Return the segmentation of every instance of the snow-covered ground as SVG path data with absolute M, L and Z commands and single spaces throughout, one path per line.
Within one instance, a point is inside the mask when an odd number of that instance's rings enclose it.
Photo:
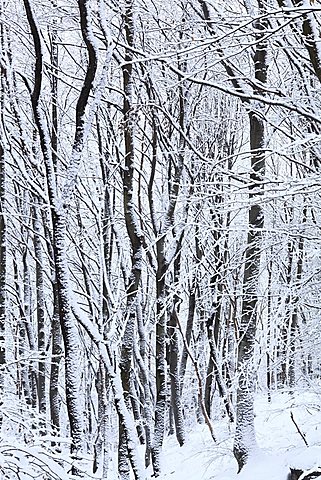
M 213 425 L 217 441 L 214 443 L 205 424 L 192 426 L 186 433 L 187 440 L 184 446 L 180 448 L 174 436 L 166 437 L 162 457 L 162 474 L 159 480 L 287 480 L 290 466 L 306 470 L 321 467 L 321 390 L 313 392 L 297 392 L 293 395 L 286 393 L 275 393 L 270 404 L 266 395 L 261 394 L 257 396 L 255 404 L 257 441 L 258 448 L 240 474 L 237 474 L 237 465 L 232 453 L 234 431 L 224 418 L 214 420 Z M 41 448 L 41 443 L 50 441 L 50 438 L 41 437 L 24 446 L 17 443 L 17 439 L 8 437 L 0 442 L 0 479 L 5 478 L 26 480 L 43 479 L 45 471 L 50 475 L 45 478 L 64 480 L 70 480 L 70 461 L 67 441 L 65 454 L 50 454 Z M 117 480 L 117 449 L 115 444 L 110 452 L 111 460 L 109 465 L 108 480 Z M 101 478 L 101 472 L 92 473 L 92 458 L 89 454 L 88 462 L 80 466 L 89 472 L 83 477 L 89 480 Z M 152 468 L 150 467 L 146 476 L 148 480 L 152 479 Z M 141 449 L 142 459 L 145 451 L 142 445 Z M 64 460 L 64 468 L 58 463 Z M 10 476 L 2 477 L 3 472 Z
M 225 420 L 213 422 L 217 439 L 216 445 L 211 438 L 206 425 L 198 425 L 188 432 L 186 444 L 180 448 L 174 437 L 167 438 L 164 445 L 163 460 L 163 473 L 160 480 L 286 480 L 289 470 L 289 466 L 308 469 L 321 466 L 321 392 L 308 392 L 296 392 L 294 396 L 286 393 L 275 393 L 270 404 L 266 395 L 259 395 L 255 401 L 256 426 L 258 449 L 241 473 L 237 476 L 237 464 L 232 455 L 233 435 L 233 430 L 229 430 Z M 310 447 L 306 447 L 303 439 L 291 418 L 291 413 L 301 432 Z

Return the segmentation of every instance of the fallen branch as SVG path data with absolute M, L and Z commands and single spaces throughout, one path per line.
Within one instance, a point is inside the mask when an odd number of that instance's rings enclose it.
M 309 445 L 306 439 L 305 435 L 300 429 L 294 418 L 293 412 L 291 410 L 290 415 L 291 419 L 295 426 L 297 430 L 297 431 L 303 440 L 306 446 L 309 447 Z

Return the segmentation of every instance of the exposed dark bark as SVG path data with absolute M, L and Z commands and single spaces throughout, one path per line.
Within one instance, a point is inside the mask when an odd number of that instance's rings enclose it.
M 135 209 L 134 184 L 134 122 L 132 100 L 132 89 L 133 59 L 132 48 L 134 44 L 134 33 L 133 4 L 132 0 L 127 0 L 125 4 L 125 11 L 123 16 L 125 35 L 128 48 L 125 48 L 125 62 L 122 68 L 124 97 L 123 106 L 124 139 L 125 161 L 125 167 L 122 173 L 123 185 L 123 198 L 125 222 L 131 248 L 131 272 L 126 290 L 127 297 L 126 316 L 126 324 L 122 341 L 120 365 L 122 383 L 126 405 L 130 408 L 130 395 L 132 376 L 133 345 L 137 321 L 136 317 L 137 297 L 141 275 L 143 255 L 142 237 Z M 121 480 L 128 480 L 130 473 L 127 450 L 128 448 L 125 427 L 120 421 L 119 430 L 118 469 Z
M 48 220 L 50 220 L 42 214 L 43 218 L 44 231 L 52 270 L 51 275 L 53 277 L 52 288 L 53 310 L 51 325 L 51 356 L 49 390 L 50 418 L 51 423 L 54 433 L 58 434 L 60 427 L 60 413 L 61 401 L 59 391 L 59 375 L 62 356 L 62 337 L 59 316 L 58 287 L 54 267 L 55 262 L 53 248 L 53 241 Z M 55 175 L 57 172 L 58 148 L 58 127 L 59 123 L 58 110 L 58 74 L 59 56 L 58 43 L 57 22 L 55 18 L 52 19 L 51 42 L 51 49 L 50 53 L 51 57 L 51 114 L 52 118 L 51 135 L 51 147 L 53 168 Z M 57 1 L 53 0 L 53 5 L 57 8 Z
M 27 334 L 26 338 L 25 351 L 24 356 L 27 356 L 28 349 L 28 345 L 31 352 L 36 352 L 36 339 L 35 341 L 32 325 L 32 296 L 31 279 L 28 259 L 27 248 L 25 248 L 23 254 L 23 315 L 22 320 L 24 323 L 25 334 Z M 26 363 L 28 372 L 28 380 L 30 391 L 30 398 L 32 407 L 36 408 L 37 404 L 37 380 L 36 363 L 34 360 L 28 361 L 27 359 Z
M 108 441 L 107 437 L 108 407 L 109 384 L 106 369 L 102 361 L 100 360 L 95 383 L 97 391 L 98 401 L 98 429 L 94 449 L 94 458 L 93 473 L 97 473 L 96 472 L 102 464 L 103 477 L 107 477 L 108 463 Z
M 215 342 L 210 338 L 210 361 L 207 373 L 207 381 L 209 373 L 213 372 L 216 382 L 220 397 L 222 398 L 225 409 L 230 422 L 234 422 L 234 412 L 229 393 L 222 375 L 218 360 L 217 348 Z M 211 398 L 205 393 L 205 398 L 204 400 L 208 415 L 210 416 L 210 404 Z M 212 369 L 209 368 L 212 364 Z
M 51 41 L 51 49 L 50 53 L 51 59 L 51 95 L 51 114 L 52 118 L 51 135 L 52 156 L 53 166 L 56 173 L 57 171 L 58 145 L 58 127 L 59 123 L 58 108 L 58 75 L 59 59 L 58 40 L 57 25 L 57 21 L 54 17 L 52 20 Z M 52 0 L 54 7 L 57 8 L 57 0 Z
M 0 81 L 0 405 L 3 400 L 4 378 L 4 367 L 6 360 L 6 354 L 5 341 L 6 333 L 5 329 L 6 321 L 6 273 L 7 269 L 6 265 L 7 251 L 5 212 L 6 175 L 5 158 L 5 150 L 3 134 L 4 124 L 5 87 L 5 70 L 4 63 L 2 60 L 0 67 L 1 80 Z M 5 26 L 3 22 L 0 23 L 0 48 L 4 53 L 5 47 Z M 0 430 L 2 425 L 2 415 L 0 412 Z M 0 10 L 1 15 L 3 6 L 1 5 Z
M 136 390 L 136 380 L 133 376 L 131 379 L 130 397 L 132 408 L 133 414 L 136 424 L 137 433 L 139 440 L 142 445 L 145 444 L 145 434 L 142 423 L 142 418 L 139 399 Z
M 320 51 L 318 46 L 319 40 L 318 36 L 316 39 L 316 32 L 314 31 L 312 23 L 317 22 L 316 13 L 311 12 L 303 15 L 302 27 L 302 31 L 303 41 L 308 52 L 311 64 L 313 66 L 314 72 L 320 83 L 321 81 L 321 72 Z M 304 5 L 304 1 L 300 0 L 293 0 L 293 5 L 299 7 Z M 278 0 L 279 6 L 286 6 L 286 2 L 282 0 Z
M 108 153 L 104 151 L 103 142 L 99 118 L 99 114 L 96 114 L 96 120 L 99 152 L 101 172 L 103 181 L 104 195 L 104 204 L 102 214 L 102 224 L 103 250 L 103 260 L 102 293 L 102 307 L 103 323 L 102 327 L 104 331 L 107 331 L 109 326 L 110 310 L 110 301 L 108 289 L 108 283 L 110 280 L 110 271 L 112 255 L 112 234 L 111 223 L 112 221 L 110 213 L 112 208 L 110 188 L 108 182 L 109 182 Z
M 292 300 L 292 309 L 290 321 L 289 340 L 289 368 L 288 372 L 289 382 L 289 387 L 293 389 L 295 385 L 295 370 L 296 348 L 296 339 L 299 329 L 299 317 L 300 301 L 300 297 L 299 293 L 301 284 L 303 270 L 304 250 L 304 236 L 302 235 L 299 239 L 297 247 L 297 261 L 293 288 L 294 286 L 295 292 L 294 297 Z M 307 211 L 306 207 L 304 207 L 302 217 L 302 224 L 304 225 L 306 221 Z
M 321 477 L 321 473 L 320 469 L 313 469 L 316 471 L 308 471 L 300 469 L 294 468 L 296 469 L 290 468 L 290 472 L 288 475 L 287 480 L 312 480 Z
M 4 383 L 3 370 L 6 361 L 5 338 L 6 310 L 6 255 L 7 257 L 6 248 L 6 226 L 4 214 L 5 204 L 5 156 L 2 144 L 0 139 L 0 401 L 2 401 Z M 1 426 L 2 420 L 0 420 L 0 428 Z
M 205 407 L 204 398 L 203 385 L 203 381 L 201 377 L 199 366 L 197 361 L 194 357 L 189 347 L 187 346 L 183 331 L 178 317 L 175 319 L 182 337 L 183 343 L 185 344 L 187 351 L 192 363 L 196 376 L 198 387 L 198 398 L 199 408 L 205 422 L 209 429 L 212 438 L 215 443 L 216 441 L 214 430 L 211 421 L 208 415 Z
M 181 392 L 181 383 L 179 375 L 179 352 L 178 331 L 177 318 L 179 306 L 179 298 L 175 294 L 173 309 L 170 315 L 168 326 L 169 348 L 169 367 L 171 391 L 171 407 L 173 412 L 177 442 L 182 446 L 185 442 L 185 432 Z M 180 254 L 178 254 L 175 263 L 179 264 L 173 267 L 176 271 L 174 282 L 178 280 L 180 259 Z
M 156 295 L 157 299 L 156 310 L 156 398 L 155 421 L 154 439 L 152 453 L 152 458 L 154 473 L 156 477 L 160 475 L 160 456 L 165 430 L 166 394 L 166 332 L 167 292 L 166 277 L 168 270 L 168 263 L 166 251 L 167 234 L 174 228 L 175 220 L 175 211 L 181 182 L 184 163 L 185 139 L 183 134 L 185 130 L 185 103 L 186 97 L 185 84 L 179 76 L 179 124 L 180 128 L 179 139 L 179 152 L 177 160 L 169 155 L 168 191 L 169 201 L 167 210 L 161 223 L 161 227 L 153 233 L 157 236 L 156 247 L 157 268 L 156 277 Z M 177 438 L 180 444 L 184 444 L 184 432 L 181 401 L 181 392 L 178 375 L 177 334 L 170 343 L 170 355 L 173 362 L 171 374 L 171 392 L 174 397 L 175 408 L 173 411 Z M 178 258 L 182 236 L 176 239 L 176 269 L 174 268 L 174 278 L 179 274 L 179 262 Z M 171 319 L 173 329 L 177 322 L 177 314 L 174 301 L 173 313 L 176 313 Z M 186 71 L 186 61 L 179 58 L 179 66 Z M 180 39 L 183 40 L 183 32 L 180 32 Z M 151 190 L 148 194 L 153 195 Z
M 186 347 L 184 343 L 181 357 L 181 361 L 180 365 L 179 376 L 181 384 L 181 391 L 182 391 L 186 369 L 188 356 L 187 347 L 189 347 L 191 341 L 194 321 L 196 304 L 196 279 L 194 276 L 190 290 L 189 296 L 188 313 L 186 327 L 185 336 L 186 340 Z
M 156 327 L 156 400 L 154 437 L 152 451 L 152 459 L 154 472 L 155 476 L 159 476 L 160 472 L 160 455 L 165 431 L 166 393 L 166 361 L 165 357 L 166 353 L 166 306 L 165 302 L 166 296 L 166 287 L 165 278 L 167 270 L 167 263 L 165 253 L 165 236 L 164 235 L 158 240 L 156 245 L 157 253 L 157 260 L 158 266 L 156 276 L 156 294 L 157 298 L 156 311 L 156 316 L 157 320 Z
M 234 413 L 224 379 L 222 375 L 222 370 L 219 364 L 218 349 L 218 343 L 219 329 L 222 322 L 222 312 L 223 284 L 222 271 L 224 263 L 224 259 L 219 244 L 220 234 L 215 235 L 215 240 L 214 257 L 216 261 L 214 266 L 215 272 L 211 281 L 212 285 L 216 290 L 214 294 L 216 297 L 213 307 L 214 311 L 207 321 L 207 332 L 210 349 L 210 355 L 207 372 L 205 387 L 205 404 L 208 415 L 211 416 L 211 402 L 212 386 L 213 380 L 216 382 L 220 396 L 222 398 L 228 417 L 232 423 L 234 420 Z M 218 225 L 215 225 L 217 229 L 216 232 L 218 232 Z
M 137 314 L 139 338 L 140 338 L 139 349 L 135 349 L 135 353 L 136 361 L 139 367 L 139 375 L 143 391 L 141 397 L 141 401 L 143 408 L 143 418 L 146 444 L 145 457 L 145 466 L 147 467 L 150 465 L 152 444 L 152 424 L 153 420 L 152 415 L 153 408 L 150 389 L 148 372 L 148 368 L 146 364 L 147 359 L 146 356 L 146 343 L 145 332 L 142 317 L 141 307 L 139 303 L 137 305 Z
M 260 196 L 263 192 L 262 182 L 265 171 L 265 131 L 264 120 L 258 111 L 249 110 L 251 161 L 250 188 L 249 198 L 251 202 L 248 221 L 249 229 L 245 254 L 243 288 L 242 309 L 239 330 L 239 338 L 237 364 L 238 368 L 237 406 L 236 429 L 234 444 L 234 455 L 238 463 L 239 472 L 247 461 L 249 454 L 256 444 L 254 424 L 254 397 L 255 375 L 253 361 L 258 313 L 258 295 L 257 290 L 261 253 L 262 230 L 264 222 L 264 216 L 262 208 L 259 203 Z M 257 32 L 254 59 L 255 77 L 263 86 L 267 78 L 267 46 L 264 38 L 264 30 L 268 27 L 265 18 L 256 20 L 255 25 Z M 258 0 L 259 12 L 264 12 L 264 3 Z
M 57 434 L 60 428 L 60 411 L 61 401 L 59 391 L 59 377 L 60 365 L 62 357 L 62 337 L 59 319 L 59 315 L 58 292 L 57 283 L 53 281 L 53 313 L 51 325 L 51 329 L 52 341 L 51 340 L 52 349 L 51 353 L 52 355 L 51 359 L 50 374 L 49 392 L 50 412 L 50 416 L 51 424 Z
M 272 301 L 272 260 L 268 265 L 268 282 L 267 289 L 268 293 L 267 306 L 267 334 L 266 357 L 266 376 L 267 388 L 268 402 L 271 402 L 272 377 L 272 364 L 271 359 L 272 355 L 271 350 L 272 350 L 271 345 L 271 339 L 272 335 L 271 328 L 271 319 L 272 307 L 271 309 Z M 272 255 L 273 248 L 271 252 Z
M 20 296 L 25 294 L 20 291 L 19 273 L 16 259 L 14 257 L 13 262 L 13 267 L 15 287 L 18 296 L 20 315 L 17 327 L 17 352 L 20 359 L 17 375 L 18 379 L 18 386 L 19 398 L 23 394 L 27 404 L 31 406 L 32 404 L 32 398 L 28 364 L 25 358 L 28 350 L 27 327 L 26 329 L 27 322 L 24 302 L 25 298 Z
M 76 125 L 71 160 L 68 170 L 67 180 L 65 184 L 62 201 L 58 202 L 56 181 L 51 146 L 48 140 L 49 136 L 40 104 L 40 98 L 42 86 L 43 70 L 43 55 L 40 34 L 31 5 L 29 0 L 24 0 L 24 4 L 33 39 L 35 52 L 34 84 L 31 99 L 34 117 L 38 133 L 45 166 L 48 194 L 51 207 L 53 236 L 52 235 L 57 289 L 57 299 L 59 311 L 59 317 L 65 349 L 65 379 L 67 408 L 72 439 L 71 452 L 76 453 L 83 449 L 83 439 L 82 414 L 79 401 L 79 385 L 76 372 L 79 356 L 79 336 L 76 323 L 71 312 L 71 303 L 69 285 L 69 275 L 65 243 L 66 237 L 67 208 L 74 190 L 78 171 L 78 167 L 85 136 L 84 126 L 85 118 L 85 111 L 97 69 L 97 55 L 91 40 L 90 19 L 87 0 L 78 0 L 80 19 L 81 33 L 88 52 L 88 63 L 85 77 L 76 107 Z M 74 473 L 78 474 L 77 470 L 73 469 Z
M 35 199 L 35 205 L 33 209 L 34 248 L 36 264 L 36 304 L 37 320 L 38 352 L 39 356 L 38 367 L 38 379 L 37 383 L 38 389 L 38 406 L 40 414 L 45 415 L 46 411 L 46 398 L 45 391 L 46 365 L 44 360 L 46 347 L 45 340 L 45 320 L 44 277 L 43 270 L 44 266 L 43 261 L 43 256 L 41 240 L 42 231 L 40 218 L 37 205 L 37 201 Z
M 178 329 L 177 320 L 179 313 L 179 309 L 181 300 L 176 292 L 173 299 L 173 306 L 169 314 L 168 327 L 167 332 L 169 340 L 168 350 L 169 356 L 169 368 L 171 392 L 171 407 L 173 414 L 177 441 L 181 447 L 185 442 L 185 431 L 181 390 L 181 380 L 179 374 L 179 352 Z M 184 235 L 184 230 L 182 230 L 179 236 L 176 240 L 176 250 L 173 271 L 173 283 L 178 286 L 179 284 L 181 268 L 181 254 Z M 183 162 L 183 158 L 181 158 L 181 162 Z

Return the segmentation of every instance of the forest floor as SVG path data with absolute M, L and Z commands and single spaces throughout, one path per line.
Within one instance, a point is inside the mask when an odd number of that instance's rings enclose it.
M 233 439 L 233 429 L 229 428 L 225 419 L 213 422 L 217 443 L 213 443 L 207 425 L 198 425 L 187 432 L 187 440 L 184 446 L 180 448 L 174 436 L 167 438 L 164 445 L 163 458 L 163 473 L 160 480 L 286 480 L 290 465 L 295 468 L 308 469 L 321 466 L 321 396 L 320 391 L 307 391 L 297 391 L 292 395 L 283 392 L 273 394 L 270 403 L 266 395 L 258 395 L 255 402 L 256 427 L 258 448 L 255 453 L 241 473 L 237 476 L 237 465 L 232 453 Z M 306 438 L 307 447 L 302 436 Z M 294 424 L 297 424 L 301 434 Z M 291 411 L 295 422 L 291 418 Z

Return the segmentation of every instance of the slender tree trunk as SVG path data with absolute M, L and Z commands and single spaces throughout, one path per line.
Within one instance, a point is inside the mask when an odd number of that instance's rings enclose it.
M 23 316 L 25 335 L 26 333 L 25 351 L 24 355 L 28 356 L 28 350 L 27 346 L 29 346 L 29 351 L 34 354 L 36 350 L 36 342 L 34 336 L 32 325 L 32 291 L 30 273 L 29 264 L 28 262 L 27 247 L 23 254 L 23 297 L 24 295 L 23 303 Z M 34 359 L 26 362 L 28 373 L 28 380 L 30 391 L 30 399 L 32 407 L 36 408 L 37 404 L 37 380 L 36 363 Z
M 179 309 L 179 298 L 175 295 L 173 308 L 169 319 L 168 326 L 169 348 L 169 367 L 171 391 L 171 405 L 173 413 L 177 441 L 181 447 L 185 442 L 185 431 L 181 391 L 181 383 L 179 373 L 179 351 L 178 332 L 177 317 L 179 314 L 178 307 Z M 180 264 L 180 254 L 178 254 L 175 263 Z M 178 281 L 178 270 L 175 275 L 176 279 L 174 280 Z M 175 269 L 180 269 L 177 265 Z
M 62 356 L 62 337 L 59 316 L 59 294 L 57 281 L 55 272 L 53 268 L 52 273 L 53 280 L 52 285 L 53 309 L 51 324 L 51 356 L 49 391 L 50 415 L 51 425 L 57 435 L 60 429 L 60 412 L 61 402 L 59 392 L 59 375 Z M 58 74 L 59 56 L 58 43 L 57 22 L 54 17 L 52 21 L 51 40 L 51 66 L 52 70 L 51 75 L 51 115 L 52 119 L 51 134 L 52 159 L 54 174 L 55 178 L 57 171 L 58 148 L 58 137 L 59 133 L 58 128 Z M 48 223 L 48 219 L 43 217 L 43 221 L 46 239 L 49 250 L 49 257 L 53 266 L 55 263 L 53 248 L 53 240 Z M 53 0 L 53 6 L 57 8 L 57 1 Z
M 141 352 L 135 351 L 136 360 L 139 366 L 140 373 L 140 377 L 143 387 L 143 409 L 144 423 L 146 444 L 145 457 L 145 463 L 146 469 L 150 464 L 150 460 L 152 448 L 152 421 L 153 423 L 152 412 L 153 408 L 151 394 L 150 390 L 148 370 L 146 364 L 146 360 L 145 355 L 142 356 Z
M 81 349 L 80 347 L 78 330 L 71 309 L 69 285 L 69 273 L 67 263 L 66 246 L 65 242 L 66 236 L 66 217 L 61 215 L 58 216 L 54 215 L 53 222 L 53 246 L 55 262 L 55 270 L 57 282 L 59 318 L 65 350 L 65 382 L 67 407 L 70 426 L 70 430 L 73 442 L 71 448 L 71 452 L 76 455 L 83 450 L 84 444 L 83 431 L 82 408 L 80 402 L 81 398 L 79 394 L 80 374 L 79 366 Z
M 137 432 L 140 443 L 143 445 L 145 444 L 145 431 L 143 427 L 143 419 L 141 413 L 141 408 L 138 389 L 137 382 L 137 378 L 133 377 L 131 383 L 131 387 L 130 394 L 132 409 L 136 425 Z
M 122 341 L 120 365 L 122 385 L 127 408 L 130 409 L 130 398 L 133 351 L 133 347 L 137 320 L 136 317 L 137 301 L 143 258 L 142 237 L 137 216 L 135 210 L 134 183 L 134 121 L 132 108 L 133 96 L 132 62 L 133 58 L 132 49 L 134 45 L 134 31 L 133 4 L 132 0 L 125 0 L 125 10 L 123 16 L 126 40 L 128 48 L 125 49 L 125 63 L 122 68 L 124 99 L 123 107 L 124 129 L 125 165 L 123 172 L 123 197 L 125 221 L 131 247 L 131 272 L 127 288 L 126 325 Z M 120 420 L 119 429 L 118 469 L 121 480 L 129 480 L 130 474 L 130 467 L 128 459 L 128 449 L 125 426 Z
M 252 110 L 249 112 L 250 130 L 251 170 L 250 178 L 251 182 L 249 198 L 251 202 L 249 213 L 249 229 L 245 254 L 243 286 L 243 297 L 239 336 L 237 365 L 238 369 L 237 406 L 236 429 L 234 444 L 234 454 L 239 466 L 239 472 L 247 461 L 250 454 L 256 447 L 256 443 L 254 423 L 254 395 L 255 381 L 254 352 L 258 310 L 258 297 L 257 293 L 261 253 L 261 242 L 264 217 L 262 208 L 258 202 L 263 192 L 262 182 L 265 170 L 265 131 L 263 117 L 256 111 Z M 263 84 L 267 81 L 267 46 L 264 40 L 264 32 L 267 27 L 266 20 L 258 18 L 255 25 L 257 31 L 255 53 L 254 58 L 255 78 Z M 259 13 L 264 12 L 264 3 L 258 0 Z
M 292 311 L 290 320 L 289 341 L 290 350 L 289 353 L 289 368 L 288 372 L 289 382 L 289 386 L 292 390 L 295 385 L 295 369 L 296 347 L 296 338 L 299 331 L 299 313 L 300 297 L 299 293 L 303 270 L 304 250 L 304 236 L 300 236 L 297 248 L 297 261 L 294 286 L 295 292 L 294 298 L 292 300 Z M 302 223 L 305 224 L 306 222 L 307 210 L 304 206 L 303 213 Z
M 38 367 L 38 380 L 37 384 L 38 388 L 38 406 L 40 414 L 45 415 L 46 413 L 46 397 L 45 393 L 46 365 L 44 360 L 46 347 L 45 340 L 45 309 L 43 263 L 43 257 L 41 239 L 42 232 L 41 223 L 38 210 L 37 202 L 35 199 L 35 205 L 33 209 L 34 246 L 36 265 L 36 302 L 37 322 L 38 344 L 38 352 L 39 356 Z
M 21 295 L 19 278 L 18 265 L 15 257 L 13 260 L 13 266 L 15 289 L 17 293 L 19 298 L 20 310 L 20 314 L 17 327 L 17 353 L 16 358 L 19 358 L 18 375 L 18 379 L 20 382 L 19 388 L 18 388 L 20 396 L 23 393 L 26 404 L 32 406 L 32 401 L 31 390 L 29 381 L 28 366 L 25 358 L 27 350 L 27 331 L 26 327 L 27 323 L 25 314 L 24 301 L 24 297 L 22 300 Z
M 109 453 L 107 447 L 107 432 L 108 398 L 109 388 L 106 369 L 102 361 L 100 360 L 95 382 L 98 399 L 98 415 L 97 436 L 94 447 L 94 456 L 93 473 L 96 473 L 101 467 L 103 478 L 107 478 L 108 472 L 108 467 Z
M 6 198 L 6 178 L 5 157 L 4 136 L 4 118 L 5 96 L 5 81 L 4 52 L 3 55 L 3 60 L 1 61 L 0 72 L 1 76 L 0 85 L 0 402 L 3 402 L 4 386 L 4 368 L 6 360 L 6 350 L 5 346 L 6 330 L 5 326 L 6 324 L 6 260 L 7 255 L 6 240 L 6 227 L 5 214 Z M 0 47 L 3 53 L 5 50 L 5 28 L 4 23 L 0 20 Z M 3 12 L 3 1 L 0 4 L 0 19 L 2 18 Z M 2 425 L 2 413 L 0 413 L 0 432 Z
M 156 310 L 156 316 L 157 320 L 156 327 L 156 400 L 154 436 L 152 452 L 152 459 L 154 472 L 155 476 L 159 476 L 161 467 L 160 462 L 160 457 L 165 430 L 166 394 L 166 308 L 165 301 L 166 295 L 165 291 L 166 289 L 165 278 L 167 270 L 167 264 L 165 254 L 165 234 L 156 243 L 157 253 L 157 260 L 158 266 L 156 276 L 156 295 L 157 299 Z
M 59 319 L 58 289 L 56 281 L 53 281 L 53 312 L 51 326 L 52 333 L 51 348 L 51 356 L 50 377 L 49 392 L 50 414 L 51 423 L 55 433 L 59 433 L 60 427 L 60 410 L 61 402 L 59 392 L 59 379 L 60 365 L 62 357 L 62 337 Z
M 190 345 L 192 334 L 194 321 L 196 304 L 196 278 L 194 277 L 192 281 L 192 285 L 191 285 L 189 294 L 188 313 L 186 327 L 185 335 L 186 341 L 186 347 L 184 343 L 181 357 L 181 361 L 180 365 L 179 376 L 181 384 L 181 392 L 184 384 L 184 380 L 186 369 L 188 357 L 188 353 L 187 349 Z
M 272 261 L 270 261 L 268 265 L 268 281 L 267 290 L 268 294 L 267 307 L 267 334 L 266 357 L 266 376 L 267 388 L 268 402 L 271 402 L 272 377 L 272 364 L 271 359 L 272 355 L 271 340 L 271 331 L 272 297 Z M 271 255 L 273 252 L 272 248 Z
M 40 32 L 29 0 L 24 0 L 24 4 L 33 39 L 36 58 L 34 72 L 34 84 L 31 99 L 34 117 L 38 133 L 46 171 L 46 177 L 48 193 L 51 209 L 53 237 L 53 248 L 59 317 L 65 349 L 65 377 L 66 399 L 72 441 L 71 452 L 76 455 L 83 450 L 83 431 L 82 410 L 79 395 L 79 357 L 80 349 L 78 328 L 71 309 L 71 300 L 66 245 L 66 234 L 68 209 L 75 188 L 81 156 L 87 132 L 91 125 L 85 125 L 85 112 L 97 70 L 97 53 L 94 42 L 88 0 L 78 0 L 79 14 L 82 37 L 88 53 L 88 64 L 82 88 L 77 101 L 76 110 L 75 135 L 69 165 L 61 199 L 58 199 L 55 169 L 52 153 L 52 147 L 47 125 L 41 106 L 40 98 L 42 89 L 43 69 L 43 56 Z M 79 475 L 78 469 L 73 468 L 73 473 Z

